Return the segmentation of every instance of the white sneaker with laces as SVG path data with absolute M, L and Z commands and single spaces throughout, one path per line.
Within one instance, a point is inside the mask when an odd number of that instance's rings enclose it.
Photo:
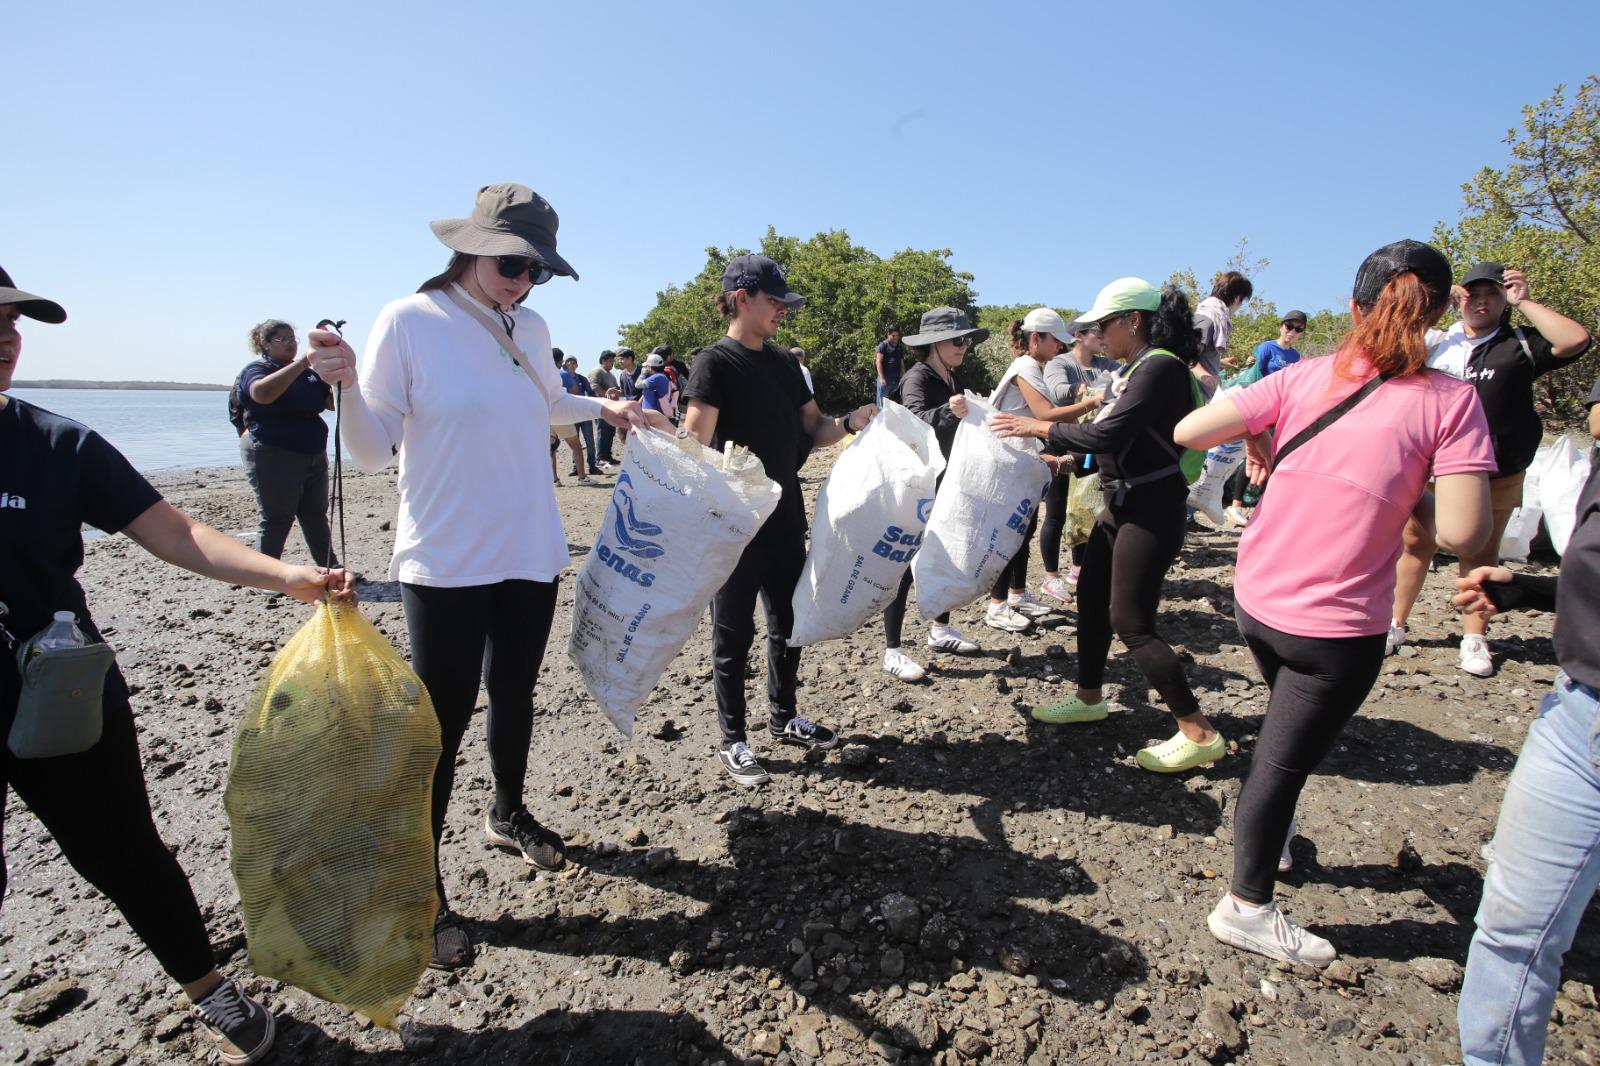
M 935 624 L 931 627 L 927 642 L 928 647 L 933 650 L 965 655 L 978 654 L 982 649 L 975 643 L 968 639 L 954 626 Z
M 1225 894 L 1208 918 L 1207 926 L 1217 939 L 1232 946 L 1292 964 L 1304 963 L 1317 967 L 1325 967 L 1337 958 L 1337 953 L 1329 941 L 1307 931 L 1283 915 L 1274 902 L 1251 914 L 1244 913 L 1230 894 Z
M 1459 664 L 1463 671 L 1478 677 L 1489 677 L 1495 672 L 1487 638 L 1481 635 L 1470 634 L 1463 637 L 1460 645 Z
M 883 669 L 900 680 L 912 682 L 922 679 L 926 672 L 924 668 L 909 657 L 899 648 L 886 649 L 883 662 Z
M 995 603 L 991 601 L 986 610 L 984 621 L 989 626 L 1006 632 L 1019 633 L 1027 631 L 1032 625 L 1032 620 L 1004 603 Z
M 1043 617 L 1051 613 L 1051 608 L 1039 600 L 1033 592 L 1027 589 L 1020 591 L 1011 591 L 1008 595 L 1006 603 L 1011 609 L 1029 618 L 1038 618 Z
M 1047 577 L 1040 587 L 1040 591 L 1044 596 L 1063 604 L 1069 604 L 1074 596 L 1073 586 L 1069 584 L 1062 576 L 1055 576 Z
M 1387 632 L 1385 650 L 1385 657 L 1394 655 L 1406 642 L 1407 634 L 1404 626 L 1392 620 Z
M 1240 507 L 1236 505 L 1230 505 L 1225 512 L 1226 517 L 1235 524 L 1242 527 L 1247 526 L 1250 520 L 1250 515 Z

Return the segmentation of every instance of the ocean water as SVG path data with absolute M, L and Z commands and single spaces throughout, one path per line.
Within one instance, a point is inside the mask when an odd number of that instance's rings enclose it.
M 42 408 L 86 424 L 120 450 L 138 470 L 148 473 L 181 468 L 236 466 L 241 465 L 237 435 L 227 420 L 227 391 L 106 390 L 88 389 L 17 389 L 6 393 Z M 324 413 L 331 430 L 332 412 Z

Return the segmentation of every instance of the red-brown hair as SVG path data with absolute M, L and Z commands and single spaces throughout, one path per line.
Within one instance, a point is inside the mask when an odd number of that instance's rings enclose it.
M 1362 317 L 1341 343 L 1336 365 L 1340 375 L 1354 380 L 1359 374 L 1353 365 L 1356 352 L 1363 353 L 1377 370 L 1392 377 L 1405 377 L 1424 369 L 1428 355 L 1424 334 L 1441 316 L 1443 308 L 1436 306 L 1432 296 L 1414 272 L 1402 272 L 1389 279 L 1370 308 L 1361 308 Z

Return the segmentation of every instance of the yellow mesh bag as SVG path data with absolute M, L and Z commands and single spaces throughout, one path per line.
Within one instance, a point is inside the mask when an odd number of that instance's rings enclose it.
M 1068 493 L 1064 534 L 1068 543 L 1074 545 L 1085 543 L 1104 505 L 1104 500 L 1098 472 L 1085 476 L 1075 473 Z
M 430 806 L 433 774 L 440 754 L 439 726 L 428 694 L 397 651 L 353 606 L 324 603 L 276 657 L 254 693 L 235 740 L 225 799 L 232 837 L 231 868 L 240 893 L 252 969 L 392 1027 L 431 957 L 432 929 L 437 905 Z

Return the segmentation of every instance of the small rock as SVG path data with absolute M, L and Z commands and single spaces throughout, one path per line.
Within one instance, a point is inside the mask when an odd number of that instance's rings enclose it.
M 803 981 L 812 979 L 815 975 L 815 966 L 812 953 L 808 950 L 798 959 L 790 971 L 793 976 Z
M 630 846 L 642 846 L 648 843 L 649 838 L 647 833 L 642 827 L 636 826 L 632 826 L 625 833 L 623 837 L 623 842 Z
M 991 978 L 984 985 L 987 1003 L 992 1008 L 999 1008 L 1008 1004 L 1010 996 Z
M 1355 987 L 1361 983 L 1361 975 L 1350 963 L 1343 959 L 1337 959 L 1321 972 L 1322 979 L 1328 983 L 1345 987 Z
M 1245 1043 L 1243 1034 L 1235 1020 L 1227 1013 L 1216 1007 L 1209 1007 L 1202 1011 L 1196 1019 L 1195 1026 L 1200 1038 L 1196 1045 L 1208 1059 L 1216 1060 L 1228 1055 L 1235 1055 L 1243 1050 Z
M 56 980 L 34 986 L 23 993 L 13 1011 L 13 1017 L 18 1023 L 36 1027 L 44 1025 L 73 1006 L 75 1001 L 85 998 L 78 986 L 67 980 Z
M 1027 975 L 1031 968 L 1031 957 L 1026 951 L 1016 948 L 1011 948 L 1002 952 L 1000 958 L 1001 967 L 1014 976 L 1023 977 Z
M 1023 664 L 1023 658 L 1021 646 L 1014 646 L 1007 654 L 1005 660 L 1011 667 L 1021 667 Z
M 1462 967 L 1452 960 L 1430 957 L 1421 957 L 1411 961 L 1410 965 L 1411 973 L 1431 987 L 1444 992 L 1454 991 L 1460 986 L 1463 974 Z
M 974 1060 L 988 1056 L 992 1049 L 988 1040 L 978 1033 L 968 1029 L 962 1029 L 955 1036 L 952 1042 L 955 1049 L 964 1059 Z
M 675 857 L 673 849 L 666 847 L 650 848 L 646 853 L 644 861 L 648 870 L 657 873 L 665 871 L 673 864 Z
M 173 1011 L 164 1016 L 154 1027 L 153 1036 L 158 1042 L 167 1042 L 176 1037 L 185 1027 L 190 1019 L 186 1011 Z
M 954 957 L 961 949 L 963 941 L 960 933 L 944 914 L 935 914 L 923 927 L 918 943 L 918 948 L 923 955 L 934 960 L 941 961 Z
M 749 1046 L 753 1053 L 769 1057 L 775 1057 L 783 1051 L 783 1041 L 780 1034 L 769 1031 L 761 1031 L 754 1035 L 751 1040 Z
M 839 760 L 841 764 L 849 768 L 859 768 L 869 765 L 872 761 L 872 754 L 867 748 L 856 745 L 847 747 L 840 753 Z
M 880 959 L 879 966 L 880 974 L 885 978 L 891 980 L 897 979 L 903 975 L 906 963 L 903 951 L 898 948 L 890 948 L 884 952 Z
M 880 911 L 884 919 L 886 932 L 894 939 L 903 942 L 912 942 L 917 940 L 922 928 L 921 909 L 916 901 L 902 893 L 889 893 L 880 902 Z

